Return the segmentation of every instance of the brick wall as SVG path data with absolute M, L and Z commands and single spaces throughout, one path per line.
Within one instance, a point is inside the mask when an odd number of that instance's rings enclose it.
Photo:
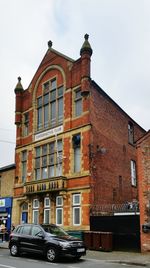
M 139 190 L 140 211 L 140 216 L 141 236 L 141 251 L 143 252 L 150 251 L 150 233 L 143 233 L 142 229 L 142 225 L 146 223 L 150 223 L 150 130 L 146 135 L 137 142 L 137 148 L 138 168 Z
M 131 174 L 130 163 L 131 159 L 136 161 L 136 147 L 128 143 L 128 123 L 132 119 L 116 105 L 114 103 L 101 89 L 92 87 L 92 90 L 90 106 L 90 115 L 92 127 L 91 144 L 91 173 L 93 177 L 94 189 L 94 196 L 96 204 L 103 203 L 122 203 L 126 201 L 131 201 L 138 198 L 137 195 L 137 187 L 131 187 Z M 136 140 L 141 137 L 145 131 L 141 128 L 132 120 L 134 127 L 134 136 Z M 101 151 L 101 148 L 105 148 L 105 149 Z

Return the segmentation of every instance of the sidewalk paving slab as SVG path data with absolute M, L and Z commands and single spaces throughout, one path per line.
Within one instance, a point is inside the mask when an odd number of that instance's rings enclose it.
M 150 253 L 129 252 L 123 251 L 117 251 L 107 252 L 99 251 L 87 250 L 87 253 L 86 258 L 91 259 L 96 259 L 114 263 L 115 262 L 122 264 L 129 264 L 143 266 L 150 267 Z

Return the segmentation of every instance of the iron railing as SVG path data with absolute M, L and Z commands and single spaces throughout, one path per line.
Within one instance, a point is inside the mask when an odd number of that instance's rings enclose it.
M 130 213 L 128 212 L 138 213 L 139 211 L 139 205 L 138 201 L 134 201 L 132 202 L 126 202 L 122 204 L 100 204 L 92 205 L 90 209 L 90 214 L 91 216 L 102 215 L 113 215 L 115 213 Z

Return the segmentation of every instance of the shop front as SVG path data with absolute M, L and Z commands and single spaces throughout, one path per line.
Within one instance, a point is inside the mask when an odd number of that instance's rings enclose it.
M 0 229 L 1 237 L 2 241 L 3 239 L 7 239 L 10 233 L 11 229 L 11 224 L 12 208 L 12 197 L 8 197 L 4 198 L 0 198 Z

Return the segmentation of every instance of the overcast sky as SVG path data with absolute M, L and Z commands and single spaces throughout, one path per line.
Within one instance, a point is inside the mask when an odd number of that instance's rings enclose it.
M 17 83 L 17 77 L 21 75 L 23 88 L 27 88 L 40 63 L 48 48 L 47 43 L 51 39 L 53 43 L 53 48 L 74 59 L 78 59 L 80 55 L 80 49 L 84 41 L 84 34 L 89 33 L 89 41 L 93 50 L 91 65 L 91 77 L 108 95 L 140 125 L 147 130 L 150 128 L 150 0 L 44 0 L 0 0 L 0 108 L 0 167 L 14 163 L 15 141 L 15 127 L 14 123 L 15 113 L 15 98 L 14 89 Z

